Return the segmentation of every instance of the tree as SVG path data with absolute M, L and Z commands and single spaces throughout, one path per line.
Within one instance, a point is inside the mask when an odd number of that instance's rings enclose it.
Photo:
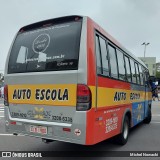
M 156 74 L 156 78 L 160 78 L 160 72 L 157 71 Z
M 0 74 L 0 88 L 3 84 L 4 80 L 4 76 L 1 72 Z

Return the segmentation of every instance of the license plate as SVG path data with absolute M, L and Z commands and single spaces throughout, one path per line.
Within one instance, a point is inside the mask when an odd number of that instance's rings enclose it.
M 43 134 L 47 134 L 47 127 L 41 126 L 30 126 L 30 132 L 33 133 Z

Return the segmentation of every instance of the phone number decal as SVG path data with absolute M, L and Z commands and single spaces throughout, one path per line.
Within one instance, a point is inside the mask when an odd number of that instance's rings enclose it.
M 52 120 L 57 121 L 66 122 L 70 122 L 71 124 L 72 121 L 72 117 L 68 117 L 56 116 L 52 116 Z

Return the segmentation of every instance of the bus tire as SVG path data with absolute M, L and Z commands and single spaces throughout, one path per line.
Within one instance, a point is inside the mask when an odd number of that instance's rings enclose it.
M 149 106 L 147 116 L 144 120 L 144 123 L 149 124 L 151 121 L 152 117 L 151 108 Z
M 129 132 L 130 125 L 128 124 L 130 124 L 129 119 L 128 115 L 127 117 L 126 115 L 123 122 L 123 126 L 122 131 L 116 138 L 116 142 L 121 145 L 125 145 L 126 144 L 128 140 Z

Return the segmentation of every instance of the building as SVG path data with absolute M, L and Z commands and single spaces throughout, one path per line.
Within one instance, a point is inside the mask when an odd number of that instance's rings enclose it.
M 147 66 L 149 70 L 150 76 L 156 76 L 156 57 L 139 57 L 146 65 Z

